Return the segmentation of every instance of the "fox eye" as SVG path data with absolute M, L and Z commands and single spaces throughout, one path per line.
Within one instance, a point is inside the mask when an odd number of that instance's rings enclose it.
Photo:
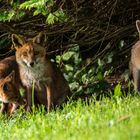
M 27 52 L 23 52 L 23 56 L 27 56 Z
M 34 55 L 38 55 L 39 53 L 39 51 L 35 51 L 34 54 Z
M 4 92 L 5 92 L 9 91 L 9 87 L 8 84 L 4 84 L 3 88 Z

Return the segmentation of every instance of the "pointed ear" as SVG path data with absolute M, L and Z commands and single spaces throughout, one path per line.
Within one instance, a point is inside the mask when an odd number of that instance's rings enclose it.
M 140 32 L 140 20 L 136 20 L 136 23 L 137 31 Z
M 40 32 L 37 36 L 33 38 L 33 42 L 39 44 L 43 45 L 46 40 L 46 36 L 44 32 Z
M 15 83 L 15 71 L 14 70 L 5 78 L 9 81 L 11 81 Z
M 23 45 L 25 41 L 24 40 L 21 36 L 14 34 L 12 34 L 12 42 L 15 49 L 20 48 L 18 47 L 22 47 L 22 45 Z

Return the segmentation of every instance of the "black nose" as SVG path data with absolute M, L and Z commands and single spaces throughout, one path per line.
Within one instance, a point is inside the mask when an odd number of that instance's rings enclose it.
M 32 68 L 34 66 L 34 62 L 31 62 L 30 65 Z

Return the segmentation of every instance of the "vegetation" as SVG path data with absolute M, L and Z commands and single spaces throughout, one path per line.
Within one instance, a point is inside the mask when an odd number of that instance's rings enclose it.
M 125 1 L 113 0 L 95 0 L 94 2 L 91 0 L 88 1 L 84 0 L 83 1 L 79 0 L 75 1 L 69 0 L 29 0 L 25 1 L 13 0 L 6 0 L 8 1 L 1 0 L 0 3 L 0 50 L 1 58 L 5 57 L 7 54 L 15 52 L 11 48 L 11 41 L 10 36 L 12 33 L 16 33 L 21 34 L 27 37 L 33 37 L 41 31 L 45 31 L 47 38 L 47 42 L 48 54 L 51 57 L 55 55 L 60 55 L 69 50 L 70 47 L 79 46 L 79 52 L 81 56 L 82 60 L 82 67 L 85 67 L 85 71 L 90 67 L 99 65 L 104 67 L 103 72 L 107 71 L 118 72 L 120 69 L 122 74 L 127 67 L 128 69 L 128 63 L 130 56 L 130 50 L 132 45 L 138 37 L 136 31 L 135 22 L 139 17 L 139 2 L 136 0 L 133 1 L 129 0 Z
M 20 34 L 29 38 L 37 35 L 40 31 L 44 31 L 46 35 L 46 49 L 48 57 L 60 67 L 69 83 L 70 86 L 73 93 L 73 100 L 64 105 L 62 109 L 58 108 L 54 111 L 48 114 L 43 109 L 36 110 L 31 114 L 25 113 L 22 111 L 17 112 L 14 116 L 8 118 L 4 116 L 0 116 L 0 135 L 1 139 L 29 139 L 33 140 L 46 139 L 77 139 L 113 139 L 117 140 L 124 139 L 140 139 L 140 117 L 139 119 L 140 113 L 140 97 L 137 95 L 132 95 L 133 93 L 128 76 L 128 65 L 130 58 L 130 51 L 132 46 L 138 39 L 138 33 L 136 32 L 135 21 L 140 18 L 140 3 L 136 0 L 127 0 L 123 1 L 119 0 L 68 0 L 28 0 L 24 1 L 14 0 L 0 0 L 0 59 L 8 56 L 14 54 L 14 50 L 11 46 L 11 34 L 14 33 Z
M 63 109 L 57 108 L 57 110 L 52 112 L 48 114 L 42 110 L 43 111 L 36 111 L 32 114 L 23 114 L 23 112 L 19 112 L 11 118 L 7 118 L 3 116 L 0 117 L 0 136 L 2 140 L 9 140 L 9 139 L 13 140 L 17 139 L 28 140 L 26 139 L 33 140 L 60 140 L 64 139 L 71 140 L 90 140 L 94 139 L 99 140 L 103 139 L 124 140 L 128 139 L 129 140 L 139 140 L 140 136 L 140 108 L 140 101 L 139 103 L 140 97 L 138 96 L 128 96 L 124 98 L 104 98 L 100 101 L 95 100 L 93 97 L 89 99 L 89 102 L 80 100 L 76 101 L 71 101 L 63 106 Z

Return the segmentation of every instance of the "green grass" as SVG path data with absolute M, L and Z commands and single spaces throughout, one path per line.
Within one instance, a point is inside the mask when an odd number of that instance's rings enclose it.
M 97 101 L 92 98 L 90 98 L 88 103 L 79 99 L 78 101 L 72 101 L 66 104 L 63 109 L 58 109 L 48 114 L 43 111 L 35 112 L 31 114 L 24 114 L 21 112 L 16 113 L 13 117 L 7 118 L 1 115 L 0 118 L 0 139 L 3 140 L 140 140 L 140 96 L 127 96 L 129 97 L 114 99 L 104 98 L 100 101 Z

